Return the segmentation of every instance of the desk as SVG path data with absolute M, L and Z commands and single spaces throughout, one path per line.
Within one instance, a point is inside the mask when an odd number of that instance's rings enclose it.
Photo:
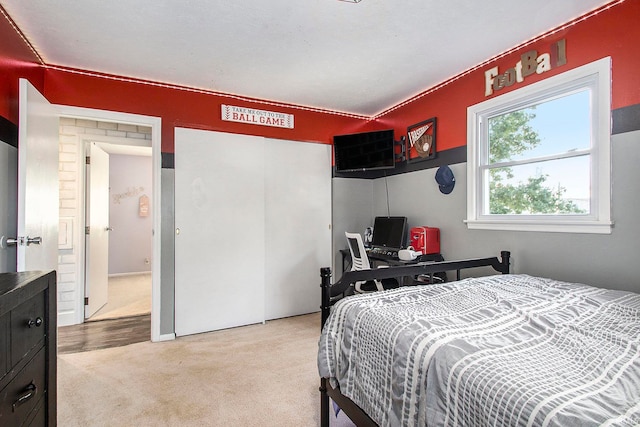
M 415 264 L 421 262 L 441 262 L 445 260 L 440 253 L 434 254 L 427 254 L 418 256 L 415 260 L 408 261 L 404 261 L 397 258 L 393 258 L 382 256 L 378 254 L 373 253 L 369 253 L 368 257 L 371 261 L 385 263 L 388 265 L 396 266 L 403 265 Z M 347 251 L 349 254 L 351 253 Z
M 445 260 L 440 253 L 434 254 L 426 254 L 418 256 L 415 260 L 409 261 L 404 261 L 399 259 L 386 257 L 375 253 L 367 253 L 372 269 L 380 265 L 398 266 L 416 264 L 420 262 L 441 262 Z M 341 249 L 340 251 L 342 258 L 342 272 L 344 273 L 350 265 L 351 261 L 351 254 L 349 249 Z M 422 280 L 413 277 L 411 278 L 404 278 L 400 284 L 402 286 L 410 284 L 425 283 L 425 284 L 433 282 L 433 278 L 428 278 L 428 280 Z M 435 276 L 440 278 L 441 281 L 447 281 L 446 273 L 436 273 Z

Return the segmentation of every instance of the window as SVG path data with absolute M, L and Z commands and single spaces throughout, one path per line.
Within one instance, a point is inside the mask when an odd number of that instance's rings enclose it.
M 611 233 L 610 196 L 610 58 L 605 58 L 494 98 L 468 108 L 467 175 L 468 185 L 467 224 L 470 229 L 480 229 L 599 233 Z

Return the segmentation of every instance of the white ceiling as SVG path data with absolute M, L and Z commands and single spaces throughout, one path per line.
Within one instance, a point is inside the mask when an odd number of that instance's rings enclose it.
M 500 53 L 600 6 L 611 0 L 401 0 L 363 0 L 358 3 L 335 0 L 135 0 L 0 0 L 1 4 L 47 64 L 76 68 L 298 105 L 369 116 L 373 116 L 431 87 Z
M 152 157 L 152 147 L 134 145 L 130 145 L 129 141 L 125 141 L 121 144 L 117 144 L 107 143 L 101 142 L 97 143 L 103 150 L 109 154 L 124 155 L 145 156 Z

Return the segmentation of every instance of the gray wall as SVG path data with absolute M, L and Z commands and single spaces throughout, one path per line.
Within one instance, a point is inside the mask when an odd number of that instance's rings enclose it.
M 109 213 L 109 223 L 112 230 L 109 236 L 109 274 L 116 274 L 146 272 L 151 271 L 152 253 L 152 207 L 149 203 L 148 216 L 142 218 L 139 214 L 139 198 L 145 194 L 152 201 L 152 160 L 150 156 L 143 156 L 112 154 L 109 157 L 109 184 L 110 190 Z
M 17 150 L 18 149 L 0 140 L 0 236 L 7 238 L 17 238 Z M 0 248 L 0 272 L 16 272 L 16 247 L 12 246 L 5 249 Z
M 450 165 L 456 177 L 456 187 L 450 195 L 440 194 L 434 179 L 436 168 L 387 177 L 390 214 L 408 216 L 409 226 L 424 225 L 441 228 L 441 252 L 447 260 L 498 255 L 501 250 L 512 251 L 512 272 L 555 278 L 559 280 L 579 282 L 602 287 L 640 292 L 640 286 L 636 266 L 640 261 L 640 223 L 635 214 L 640 211 L 640 198 L 637 193 L 640 186 L 640 130 L 612 136 L 612 212 L 615 225 L 611 235 L 562 233 L 518 232 L 478 230 L 468 230 L 463 221 L 466 216 L 466 163 Z M 374 216 L 387 214 L 385 178 L 373 179 L 373 192 L 371 221 Z M 349 200 L 352 184 L 343 183 L 346 179 L 334 179 L 334 193 L 339 194 L 342 200 Z M 343 224 L 353 208 L 350 203 L 342 205 L 334 198 L 334 218 L 340 218 Z M 339 234 L 338 224 L 334 223 L 334 235 Z M 358 221 L 362 220 L 362 214 L 357 214 Z
M 373 225 L 373 208 L 372 201 L 374 197 L 373 186 L 375 181 L 366 179 L 332 178 L 332 242 L 334 257 L 332 269 L 335 280 L 342 275 L 342 258 L 338 250 L 347 249 L 347 243 L 345 235 L 345 231 L 363 233 L 365 228 Z
M 160 303 L 161 307 L 160 312 L 160 335 L 174 334 L 174 309 L 175 287 L 175 206 L 175 172 L 173 168 L 161 168 L 161 236 L 161 276 Z

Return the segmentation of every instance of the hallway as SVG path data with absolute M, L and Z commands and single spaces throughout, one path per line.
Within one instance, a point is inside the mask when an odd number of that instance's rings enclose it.
M 151 272 L 145 273 L 116 276 L 110 276 L 108 280 L 108 303 L 95 313 L 88 321 L 93 321 L 126 317 L 151 313 Z
M 151 319 L 151 272 L 132 275 L 114 276 L 109 278 L 109 296 L 108 303 L 89 319 L 84 324 L 58 327 L 58 354 L 74 353 L 121 346 L 150 340 Z

